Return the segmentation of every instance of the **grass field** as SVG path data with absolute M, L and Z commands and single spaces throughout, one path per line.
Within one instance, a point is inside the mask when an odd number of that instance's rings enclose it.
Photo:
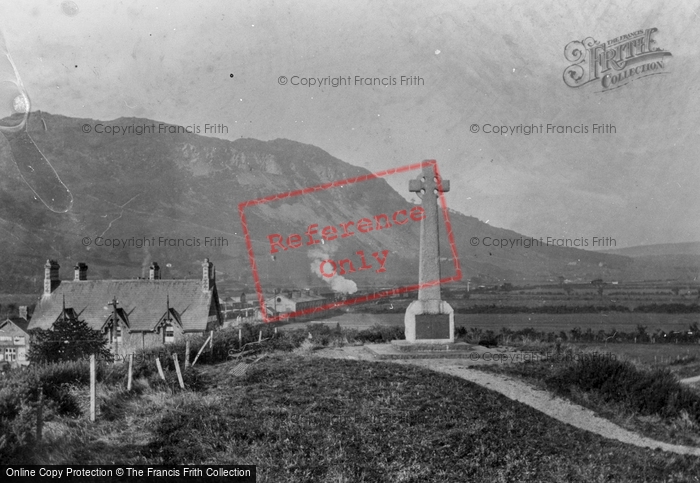
M 680 379 L 692 377 L 700 375 L 700 345 L 654 344 L 632 344 L 626 343 L 604 344 L 593 344 L 580 343 L 571 345 L 582 351 L 596 351 L 602 353 L 613 353 L 621 360 L 628 360 L 634 363 L 647 366 L 661 366 L 666 367 Z
M 88 421 L 87 363 L 75 363 L 39 368 L 36 381 L 26 371 L 5 375 L 4 403 L 23 408 L 9 427 L 32 434 L 35 420 L 33 402 L 39 392 L 32 389 L 43 381 L 48 399 L 43 442 L 6 453 L 11 464 L 257 464 L 259 482 L 376 482 L 509 481 L 576 482 L 697 481 L 700 476 L 700 458 L 653 451 L 619 443 L 569 426 L 500 394 L 459 378 L 415 366 L 354 360 L 316 358 L 313 348 L 321 344 L 331 347 L 368 340 L 368 334 L 330 331 L 317 326 L 299 331 L 284 330 L 266 343 L 267 357 L 250 366 L 243 376 L 232 373 L 236 362 L 226 362 L 229 348 L 238 347 L 238 329 L 219 332 L 213 354 L 205 353 L 200 364 L 185 371 L 185 392 L 177 387 L 172 360 L 165 359 L 166 383 L 160 381 L 152 357 L 137 357 L 133 391 L 126 391 L 125 364 L 109 365 L 98 371 L 98 419 L 94 424 Z M 663 434 L 672 441 L 687 438 L 688 422 L 677 417 Z M 244 342 L 257 340 L 260 328 L 271 338 L 273 327 L 243 326 Z M 184 343 L 175 343 L 169 348 L 183 356 Z M 661 419 L 647 419 L 637 424 L 664 425 Z M 378 333 L 395 336 L 397 331 L 374 329 Z M 19 391 L 26 396 L 18 406 L 14 402 Z M 65 411 L 55 401 L 70 403 Z M 307 338 L 307 330 L 314 332 L 313 342 Z M 628 416 L 612 408 L 613 416 Z
M 687 360 L 691 358 L 695 358 L 700 359 L 700 345 L 655 344 L 633 344 L 625 343 L 603 344 L 588 344 L 581 343 L 575 344 L 578 349 L 589 351 L 595 351 L 603 353 L 609 352 L 615 354 L 619 358 L 647 365 L 661 364 L 666 365 L 679 359 Z
M 654 332 L 657 328 L 665 331 L 680 330 L 687 330 L 690 324 L 700 321 L 700 314 L 656 314 L 634 313 L 606 313 L 602 314 L 455 314 L 455 327 L 473 327 L 498 332 L 504 327 L 515 330 L 531 327 L 538 331 L 551 332 L 569 331 L 575 327 L 581 327 L 584 331 L 589 327 L 594 331 L 615 329 L 626 332 L 635 332 L 638 324 L 646 326 L 649 333 Z M 376 314 L 348 313 L 326 319 L 317 322 L 334 326 L 339 322 L 342 327 L 353 328 L 366 328 L 376 324 L 380 325 L 403 326 L 404 312 L 393 314 Z M 310 322 L 298 323 L 292 322 L 289 327 L 302 327 Z
M 207 386 L 201 393 L 187 392 L 169 396 L 151 389 L 141 380 L 138 392 L 129 397 L 120 394 L 119 410 L 110 421 L 103 418 L 93 425 L 84 420 L 52 423 L 47 431 L 49 439 L 34 455 L 36 463 L 127 464 L 256 464 L 259 482 L 395 482 L 494 481 L 581 482 L 694 481 L 700 474 L 700 459 L 652 451 L 611 441 L 559 422 L 499 394 L 457 378 L 416 367 L 382 363 L 324 359 L 292 354 L 276 354 L 254 366 L 241 378 L 230 375 L 231 363 L 214 366 L 206 370 Z

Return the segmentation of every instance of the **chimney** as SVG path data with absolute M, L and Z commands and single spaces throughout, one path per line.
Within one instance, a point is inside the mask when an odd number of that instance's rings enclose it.
M 28 320 L 27 306 L 20 306 L 19 309 L 19 317 L 24 319 L 27 320 Z
M 46 296 L 50 295 L 60 284 L 59 275 L 59 271 L 60 265 L 54 260 L 47 260 L 45 267 L 44 294 Z
M 155 262 L 153 262 L 150 267 L 149 272 L 149 280 L 160 280 L 161 278 L 159 265 Z
M 75 273 L 74 277 L 74 281 L 83 281 L 87 280 L 87 272 L 88 266 L 84 263 L 80 262 L 74 267 Z
M 203 273 L 202 286 L 203 292 L 207 292 L 212 289 L 215 283 L 215 273 L 213 264 L 206 257 L 202 265 L 203 269 Z

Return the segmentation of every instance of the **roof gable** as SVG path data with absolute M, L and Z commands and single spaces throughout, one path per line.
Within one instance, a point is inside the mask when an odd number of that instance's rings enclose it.
M 22 331 L 23 332 L 27 333 L 28 329 L 29 321 L 23 318 L 17 317 L 12 317 L 0 322 L 0 330 L 7 330 L 6 326 L 13 326 Z
M 158 321 L 154 325 L 153 329 L 159 331 L 161 327 L 171 326 L 176 325 L 182 329 L 183 328 L 180 316 L 173 308 L 169 308 Z
M 116 319 L 119 319 L 120 325 L 130 329 L 130 326 L 128 314 L 125 312 L 123 308 L 116 308 Z M 114 326 L 115 310 L 110 314 L 107 318 L 100 329 L 104 331 Z

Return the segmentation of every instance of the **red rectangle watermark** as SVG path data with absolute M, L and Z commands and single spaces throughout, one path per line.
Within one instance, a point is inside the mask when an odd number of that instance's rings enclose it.
M 246 242 L 249 260 L 264 323 L 281 321 L 290 318 L 349 305 L 371 301 L 407 292 L 416 291 L 422 288 L 461 280 L 462 274 L 446 203 L 442 190 L 438 189 L 438 198 L 454 268 L 454 275 L 439 279 L 372 293 L 337 301 L 328 300 L 327 303 L 290 312 L 269 314 L 253 247 L 253 242 L 245 213 L 246 209 L 300 196 L 318 193 L 335 188 L 352 185 L 407 172 L 414 171 L 422 172 L 424 168 L 431 167 L 441 189 L 441 179 L 436 160 L 427 160 L 419 163 L 326 183 L 306 188 L 250 200 L 239 204 L 238 209 Z M 392 214 L 375 215 L 372 219 L 364 217 L 357 221 L 321 226 L 317 223 L 308 225 L 304 234 L 294 233 L 288 235 L 271 232 L 267 237 L 269 252 L 273 257 L 304 246 L 321 245 L 374 230 L 374 224 L 376 220 L 377 231 L 397 225 L 422 222 L 425 217 L 424 211 L 421 205 L 415 205 L 411 208 L 399 210 Z M 328 259 L 319 261 L 317 276 L 330 278 L 350 272 L 355 272 L 354 266 L 348 258 L 339 262 Z M 379 262 L 378 273 L 386 270 L 384 265 L 389 254 L 388 250 L 378 251 L 370 255 L 361 250 L 356 253 L 362 265 L 357 271 L 374 268 L 373 263 Z M 354 228 L 358 232 L 350 232 Z

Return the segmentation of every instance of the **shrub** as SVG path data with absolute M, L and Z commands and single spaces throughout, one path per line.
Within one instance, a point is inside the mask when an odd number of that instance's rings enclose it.
M 110 351 L 106 346 L 107 342 L 100 331 L 93 329 L 84 321 L 76 319 L 69 319 L 64 317 L 54 323 L 51 330 L 33 329 L 31 333 L 32 341 L 27 358 L 34 363 L 42 363 L 78 360 L 90 354 L 97 354 L 103 357 L 109 357 Z
M 681 416 L 682 411 L 686 411 L 689 416 L 697 422 L 700 422 L 700 396 L 680 384 L 672 373 L 666 368 L 648 371 L 638 369 L 629 362 L 601 356 L 589 355 L 567 365 L 546 379 L 546 383 L 562 394 L 569 395 L 573 386 L 584 391 L 599 393 L 606 401 L 614 401 L 644 415 L 656 415 L 666 418 Z
M 378 343 L 385 342 L 389 342 L 392 340 L 401 340 L 405 339 L 404 327 L 400 326 L 390 326 L 374 325 L 369 328 L 358 332 L 354 339 L 360 342 Z

